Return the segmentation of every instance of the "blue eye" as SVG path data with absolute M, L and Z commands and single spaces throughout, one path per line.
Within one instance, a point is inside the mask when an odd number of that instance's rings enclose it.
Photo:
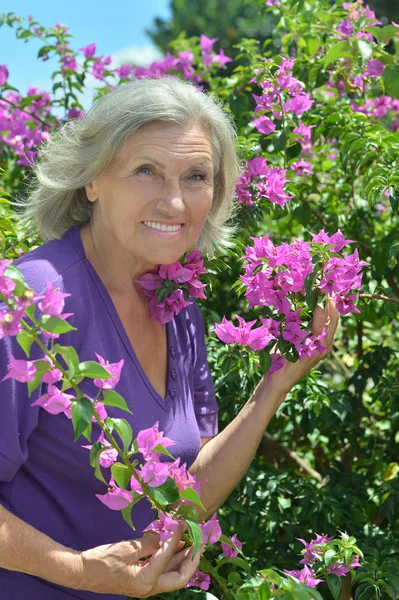
M 153 174 L 153 171 L 148 167 L 146 167 L 142 166 L 144 167 L 139 167 L 137 170 L 137 172 L 145 174 Z
M 206 177 L 205 176 L 203 173 L 197 172 L 199 173 L 193 173 L 190 177 L 191 180 L 194 177 L 199 177 L 199 179 L 194 179 L 194 181 L 201 181 L 205 180 Z

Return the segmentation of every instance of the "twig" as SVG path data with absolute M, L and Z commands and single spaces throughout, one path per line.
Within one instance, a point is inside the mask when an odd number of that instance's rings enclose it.
M 272 446 L 275 451 L 279 454 L 283 456 L 290 462 L 294 464 L 299 470 L 301 474 L 309 475 L 313 477 L 319 481 L 319 483 L 324 484 L 324 481 L 320 473 L 314 469 L 295 452 L 279 443 L 274 437 L 269 434 L 266 431 L 263 435 L 264 439 L 269 446 Z
M 373 299 L 382 300 L 393 303 L 399 305 L 399 299 L 394 298 L 390 296 L 388 296 L 381 294 L 360 293 L 359 296 L 361 298 L 369 298 Z
M 39 122 L 43 125 L 50 128 L 55 124 L 46 122 L 39 117 L 38 117 L 31 113 L 19 107 L 19 106 L 12 102 L 6 99 L 2 96 L 0 96 L 0 101 L 2 101 L 8 104 L 14 108 L 28 115 L 33 119 L 37 120 Z

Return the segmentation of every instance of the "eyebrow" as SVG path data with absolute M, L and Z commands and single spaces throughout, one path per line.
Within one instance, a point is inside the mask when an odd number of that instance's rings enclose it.
M 164 164 L 151 157 L 147 156 L 139 156 L 134 158 L 134 161 L 143 161 L 141 160 L 147 161 L 154 164 L 159 167 L 164 168 L 165 166 Z M 193 168 L 198 167 L 212 167 L 213 163 L 207 159 L 205 159 L 193 165 Z

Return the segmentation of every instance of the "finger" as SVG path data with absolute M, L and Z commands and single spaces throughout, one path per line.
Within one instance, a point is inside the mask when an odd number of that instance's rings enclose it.
M 179 570 L 183 561 L 187 558 L 191 550 L 191 547 L 187 547 L 182 550 L 178 552 L 172 557 L 171 561 L 167 564 L 165 570 L 164 568 L 164 573 L 167 573 L 173 571 Z
M 136 547 L 137 555 L 138 559 L 139 559 L 154 555 L 160 547 L 160 538 L 158 534 L 154 532 L 150 532 L 143 537 L 132 542 Z
M 173 591 L 178 589 L 185 588 L 195 573 L 198 567 L 201 553 L 198 551 L 193 560 L 192 558 L 193 552 L 193 548 L 190 548 L 188 555 L 182 562 L 180 566 L 177 570 L 162 574 L 159 576 L 157 585 L 154 593 L 159 593 Z
M 336 308 L 335 302 L 331 300 L 327 300 L 325 311 L 325 326 L 327 333 L 324 343 L 330 350 L 333 345 L 334 336 L 338 325 L 340 316 Z
M 186 528 L 185 523 L 180 523 L 179 526 L 169 540 L 164 541 L 162 545 L 152 557 L 150 563 L 144 567 L 144 569 L 153 571 L 152 575 L 156 578 L 160 574 L 161 574 L 178 550 L 182 535 Z

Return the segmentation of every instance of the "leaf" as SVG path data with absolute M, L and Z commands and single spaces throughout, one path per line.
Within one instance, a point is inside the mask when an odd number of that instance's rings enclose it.
M 318 302 L 319 298 L 319 294 L 318 289 L 314 288 L 313 288 L 310 293 L 306 293 L 305 299 L 306 303 L 310 310 L 314 310 Z
M 341 58 L 347 57 L 351 57 L 351 47 L 348 41 L 342 41 L 337 43 L 330 47 L 325 57 L 324 66 L 324 70 L 332 63 Z
M 388 65 L 384 70 L 382 75 L 382 79 L 384 83 L 386 93 L 395 99 L 399 99 L 399 65 Z
M 333 563 L 336 555 L 336 551 L 334 549 L 330 549 L 326 551 L 324 555 L 324 564 L 328 567 Z
M 119 408 L 131 414 L 133 414 L 131 410 L 128 407 L 124 398 L 119 394 L 113 390 L 103 390 L 103 397 L 101 400 L 105 405 L 112 406 Z
M 283 151 L 286 145 L 287 138 L 285 132 L 281 130 L 276 132 L 275 133 L 272 138 L 272 143 L 276 151 Z
M 56 344 L 53 349 L 54 353 L 61 355 L 65 361 L 69 371 L 70 378 L 74 377 L 78 370 L 79 364 L 79 357 L 74 347 L 70 346 L 61 346 L 60 344 Z
M 266 374 L 269 370 L 271 366 L 272 360 L 272 359 L 271 355 L 263 351 L 262 353 L 262 350 L 259 354 L 259 360 L 263 374 Z
M 158 453 L 165 455 L 174 460 L 175 460 L 175 456 L 174 458 L 167 449 L 161 444 L 157 444 L 153 449 L 152 451 Z
M 30 356 L 30 350 L 34 339 L 32 335 L 25 331 L 21 331 L 16 337 L 17 341 L 20 346 L 24 351 L 28 359 Z
M 26 282 L 22 274 L 17 267 L 13 265 L 9 265 L 5 270 L 4 275 L 9 278 L 17 284 L 13 291 L 13 295 L 18 297 L 22 296 L 29 287 Z
M 76 441 L 84 431 L 92 426 L 93 408 L 93 404 L 88 398 L 84 397 L 73 402 L 72 409 L 72 421 L 74 429 L 74 441 Z
M 274 585 L 280 586 L 281 582 L 281 577 L 277 572 L 272 569 L 265 569 L 258 571 L 261 575 L 268 579 L 270 582 L 276 584 Z
M 107 425 L 109 422 L 117 432 L 120 437 L 122 441 L 125 454 L 127 452 L 132 440 L 132 430 L 130 425 L 125 419 L 113 418 L 108 417 L 106 420 Z
M 190 519 L 186 518 L 185 521 L 188 525 L 189 535 L 193 543 L 194 550 L 193 557 L 196 555 L 201 546 L 202 542 L 202 533 L 201 529 L 198 524 L 194 521 Z
M 334 598 L 334 600 L 338 600 L 340 594 L 341 586 L 341 580 L 338 576 L 334 574 L 331 574 L 326 576 L 326 580 L 328 587 Z
M 111 472 L 114 479 L 118 486 L 123 489 L 126 489 L 130 481 L 132 475 L 130 470 L 127 465 L 117 462 L 111 466 Z
M 131 516 L 131 512 L 133 507 L 133 503 L 130 503 L 128 506 L 121 510 L 122 516 L 125 521 L 132 529 L 132 530 L 136 530 L 133 524 Z
M 372 46 L 366 41 L 362 39 L 358 39 L 358 44 L 359 50 L 363 60 L 366 61 L 372 56 Z
M 57 316 L 43 315 L 38 322 L 40 327 L 46 332 L 62 334 L 73 330 L 77 331 L 77 328 L 73 326 L 65 320 Z
M 206 510 L 202 503 L 201 499 L 197 491 L 192 488 L 187 488 L 179 493 L 180 498 L 182 498 L 186 499 L 195 504 L 205 511 Z
M 87 361 L 79 363 L 78 368 L 78 372 L 85 376 L 85 377 L 92 378 L 109 379 L 113 377 L 104 367 L 95 361 Z
M 99 458 L 102 451 L 106 448 L 101 442 L 97 442 L 93 444 L 90 450 L 90 462 L 91 466 L 95 469 L 95 477 L 107 485 L 108 483 L 103 476 L 99 462 Z
M 166 481 L 163 485 L 156 488 L 152 487 L 148 487 L 148 492 L 151 497 L 162 506 L 165 507 L 177 501 L 179 497 L 179 491 L 176 484 L 172 478 L 168 477 Z

